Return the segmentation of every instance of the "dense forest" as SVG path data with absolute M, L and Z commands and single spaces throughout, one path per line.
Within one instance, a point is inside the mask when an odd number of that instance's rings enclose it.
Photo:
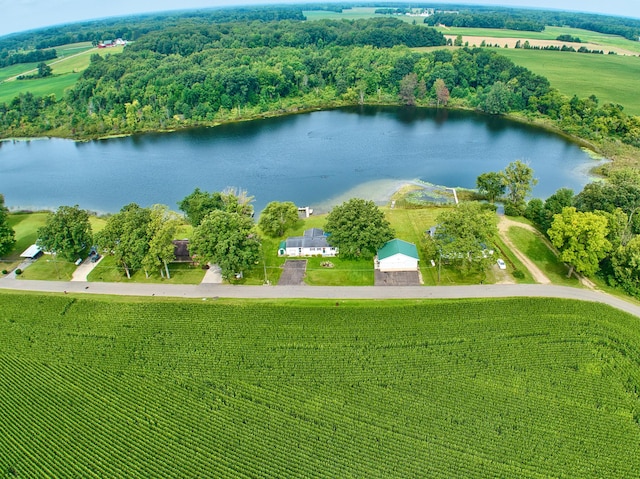
M 436 14 L 424 19 L 424 23 L 431 26 L 439 24 L 458 27 L 491 28 L 503 28 L 516 30 L 537 31 L 543 31 L 546 26 L 572 27 L 606 34 L 619 35 L 630 40 L 637 41 L 640 36 L 640 19 L 592 14 L 571 12 L 516 9 L 511 9 L 496 7 L 464 6 L 441 5 L 436 7 Z M 454 11 L 457 13 L 447 13 Z
M 611 138 L 640 147 L 640 118 L 626 115 L 620 105 L 600 104 L 597 98 L 569 98 L 554 90 L 546 79 L 512 63 L 496 51 L 481 48 L 416 52 L 410 48 L 445 45 L 444 37 L 434 29 L 388 17 L 354 21 L 336 20 L 302 21 L 302 11 L 294 7 L 206 11 L 201 13 L 148 16 L 138 20 L 102 22 L 102 28 L 131 28 L 131 38 L 138 38 L 119 55 L 95 56 L 76 84 L 61 99 L 23 94 L 8 103 L 0 103 L 0 132 L 1 137 L 46 135 L 87 138 L 152 130 L 173 129 L 310 109 L 357 104 L 396 104 L 474 108 L 493 114 L 516 112 L 550 121 L 565 133 L 596 141 Z M 33 38 L 40 42 L 71 32 L 62 27 Z M 127 34 L 113 29 L 113 36 Z M 6 48 L 6 37 L 0 48 Z

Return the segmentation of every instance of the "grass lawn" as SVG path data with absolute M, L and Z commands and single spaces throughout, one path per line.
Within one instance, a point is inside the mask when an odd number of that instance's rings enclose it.
M 147 279 L 143 270 L 135 271 L 131 279 L 127 278 L 122 267 L 117 264 L 112 256 L 105 256 L 98 264 L 88 276 L 88 281 L 103 282 L 126 282 L 149 283 L 182 284 L 199 284 L 204 276 L 205 271 L 201 268 L 182 263 L 173 263 L 169 265 L 171 279 L 163 279 L 158 271 L 153 271 Z
M 328 258 L 314 257 L 308 259 L 305 282 L 310 285 L 317 286 L 339 286 L 343 285 L 356 286 L 372 286 L 374 283 L 374 268 L 372 259 L 364 260 L 365 259 L 353 260 L 343 259 L 338 257 L 334 258 Z M 334 267 L 323 267 L 322 263 L 331 263 Z
M 539 236 L 532 232 L 523 228 L 517 227 L 510 227 L 508 231 L 508 236 L 520 251 L 531 259 L 545 274 L 554 284 L 577 287 L 580 287 L 580 283 L 575 277 L 567 278 L 567 267 L 557 258 L 555 254 Z
M 58 100 L 63 96 L 65 90 L 75 84 L 81 73 L 66 73 L 68 74 L 56 75 L 46 78 L 5 82 L 0 85 L 0 102 L 4 102 L 8 103 L 21 93 L 31 92 L 35 96 L 42 96 L 54 94 Z
M 24 63 L 22 64 L 17 64 L 1 68 L 0 69 L 0 82 L 1 82 L 8 78 L 12 78 L 23 73 L 37 68 L 38 63 Z
M 44 226 L 48 213 L 42 212 L 40 213 L 13 213 L 8 215 L 8 223 L 10 227 L 14 229 L 16 237 L 16 243 L 12 251 L 4 259 L 12 261 L 19 260 L 19 255 L 37 241 L 37 231 L 40 227 Z
M 576 95 L 580 98 L 585 98 L 593 94 L 599 99 L 601 104 L 609 102 L 623 105 L 627 113 L 640 116 L 640 97 L 637 93 L 637 80 L 640 76 L 640 62 L 637 57 L 613 55 L 574 54 L 566 52 L 514 49 L 500 49 L 499 53 L 509 58 L 515 63 L 549 79 L 551 85 L 563 93 L 570 96 Z
M 35 262 L 25 269 L 20 277 L 23 279 L 36 280 L 70 281 L 77 266 L 72 262 L 68 262 L 58 258 L 55 261 L 51 255 L 44 255 Z

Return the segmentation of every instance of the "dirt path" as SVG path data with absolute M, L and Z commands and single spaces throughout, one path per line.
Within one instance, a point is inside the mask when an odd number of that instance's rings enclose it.
M 542 284 L 551 284 L 551 282 L 547 276 L 525 255 L 521 252 L 509 238 L 507 233 L 509 228 L 513 226 L 519 227 L 538 233 L 532 226 L 514 221 L 504 216 L 500 216 L 498 224 L 498 228 L 501 238 L 505 244 L 525 266 L 531 274 L 536 282 Z

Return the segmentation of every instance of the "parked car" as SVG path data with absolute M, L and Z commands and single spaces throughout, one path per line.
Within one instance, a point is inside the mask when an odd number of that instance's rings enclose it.
M 506 264 L 502 259 L 498 259 L 497 262 L 498 267 L 502 270 L 506 270 Z

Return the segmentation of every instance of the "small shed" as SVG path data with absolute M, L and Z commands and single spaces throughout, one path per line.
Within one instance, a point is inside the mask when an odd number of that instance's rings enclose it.
M 174 254 L 175 258 L 174 262 L 181 263 L 189 263 L 193 261 L 188 248 L 189 246 L 189 240 L 173 240 L 172 242 L 174 246 Z
M 389 241 L 378 250 L 375 262 L 375 268 L 383 272 L 406 271 L 418 271 L 419 255 L 415 244 L 398 239 L 394 239 Z
M 35 244 L 34 244 L 30 246 L 20 255 L 21 258 L 32 259 L 36 259 L 40 257 L 43 253 L 40 247 Z

